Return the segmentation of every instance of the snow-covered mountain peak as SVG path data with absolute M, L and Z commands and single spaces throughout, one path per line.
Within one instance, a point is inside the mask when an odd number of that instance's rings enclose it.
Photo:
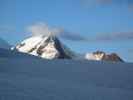
M 69 49 L 66 48 L 60 41 L 56 36 L 52 35 L 44 36 L 45 35 L 40 35 L 38 36 L 34 36 L 26 39 L 16 46 L 15 49 L 19 51 L 20 52 L 22 52 L 30 54 L 44 58 L 49 59 L 63 58 L 63 59 L 67 58 L 71 58 L 71 54 L 72 55 L 69 50 Z

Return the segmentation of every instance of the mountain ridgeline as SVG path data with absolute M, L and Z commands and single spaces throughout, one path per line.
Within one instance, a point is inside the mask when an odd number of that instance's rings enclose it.
M 27 53 L 32 55 L 42 57 L 40 58 L 51 59 L 81 59 L 92 60 L 103 61 L 120 62 L 124 62 L 123 59 L 122 59 L 115 53 L 110 54 L 106 54 L 106 53 L 102 51 L 98 51 L 91 53 L 87 53 L 85 56 L 81 57 L 77 54 L 72 51 L 59 40 L 56 36 L 52 35 L 47 36 L 41 35 L 37 36 L 33 36 L 29 38 L 26 39 L 19 44 L 13 49 L 16 50 L 20 52 Z

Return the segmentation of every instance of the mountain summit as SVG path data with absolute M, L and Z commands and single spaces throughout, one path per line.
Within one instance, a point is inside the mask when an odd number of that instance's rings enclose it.
M 40 36 L 33 36 L 29 38 L 26 39 L 16 46 L 15 48 L 17 51 L 26 53 L 30 54 L 44 58 L 49 59 L 71 59 L 73 55 L 73 53 L 64 45 L 63 45 L 57 37 L 53 35 L 46 36 L 42 35 L 38 35 Z

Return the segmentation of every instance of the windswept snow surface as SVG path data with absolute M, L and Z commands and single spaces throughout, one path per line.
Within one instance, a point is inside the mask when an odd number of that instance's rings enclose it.
M 35 57 L 30 56 L 26 56 L 22 54 L 22 58 L 21 55 L 17 56 L 0 56 L 0 100 L 133 100 L 133 64 L 131 63 L 109 63 L 105 62 L 87 61 L 64 60 L 48 60 L 42 59 Z M 11 52 L 10 51 L 9 55 L 17 55 Z

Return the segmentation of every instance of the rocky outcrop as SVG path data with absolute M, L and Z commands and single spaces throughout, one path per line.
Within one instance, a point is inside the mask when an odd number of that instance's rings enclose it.
M 97 51 L 92 53 L 87 53 L 85 57 L 86 59 L 91 60 L 104 61 L 118 62 L 124 62 L 116 53 L 106 54 L 105 52 L 101 51 Z

